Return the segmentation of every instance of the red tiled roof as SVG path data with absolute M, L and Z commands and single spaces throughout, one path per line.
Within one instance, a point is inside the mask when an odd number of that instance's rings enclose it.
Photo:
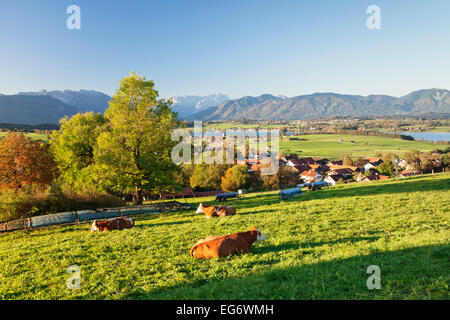
M 344 168 L 340 169 L 335 169 L 331 171 L 335 174 L 351 174 L 354 172 L 349 168 Z
M 311 178 L 318 174 L 317 172 L 313 171 L 305 171 L 301 173 L 301 176 L 311 177 Z
M 309 157 L 310 158 L 299 158 L 300 163 L 305 164 L 315 164 L 315 160 L 313 158 Z
M 299 172 L 309 171 L 312 168 L 308 165 L 297 165 L 292 168 L 294 168 Z
M 350 169 L 352 172 L 357 170 L 359 168 L 355 166 L 351 166 L 335 165 L 328 165 L 328 166 L 330 170 L 345 169 Z

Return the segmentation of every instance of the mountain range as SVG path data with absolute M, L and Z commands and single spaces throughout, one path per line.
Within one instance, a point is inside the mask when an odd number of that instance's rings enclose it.
M 367 96 L 338 94 L 334 93 L 317 93 L 292 97 L 277 96 L 269 94 L 265 94 L 258 97 L 245 96 L 239 99 L 231 99 L 227 96 L 219 93 L 206 96 L 189 96 L 169 97 L 173 102 L 173 110 L 179 113 L 181 119 L 190 120 L 217 121 L 249 119 L 254 120 L 285 120 L 306 119 L 341 116 L 369 116 L 408 115 L 413 116 L 435 114 L 450 114 L 450 91 L 443 89 L 426 89 L 413 92 L 403 97 L 396 97 L 384 95 L 371 95 Z M 71 116 L 79 112 L 93 111 L 103 113 L 112 97 L 100 92 L 91 90 L 74 91 L 70 90 L 58 91 L 47 91 L 43 90 L 38 92 L 24 92 L 14 95 L 0 95 L 0 123 L 16 123 L 33 125 L 43 123 L 57 123 L 63 116 Z
M 172 110 L 177 112 L 180 118 L 184 119 L 194 114 L 202 111 L 208 108 L 215 107 L 231 99 L 226 95 L 219 93 L 206 96 L 195 96 L 191 95 L 181 96 L 173 96 L 168 98 L 173 101 Z
M 111 97 L 98 91 L 90 91 L 86 90 L 74 91 L 70 90 L 58 91 L 48 91 L 42 90 L 38 92 L 21 92 L 15 95 L 0 95 L 0 122 L 5 123 L 17 123 L 31 125 L 42 123 L 58 123 L 61 118 L 65 116 L 71 116 L 77 113 L 82 112 L 91 111 L 103 113 L 107 107 Z
M 384 95 L 371 95 L 367 96 L 338 94 L 334 93 L 318 93 L 288 98 L 267 94 L 256 97 L 247 96 L 242 98 L 228 101 L 216 107 L 209 108 L 192 115 L 187 119 L 207 121 L 252 119 L 250 120 L 284 120 L 307 119 L 341 116 L 370 116 L 401 115 L 444 114 L 450 114 L 450 91 L 442 89 L 426 89 L 413 92 L 400 98 Z

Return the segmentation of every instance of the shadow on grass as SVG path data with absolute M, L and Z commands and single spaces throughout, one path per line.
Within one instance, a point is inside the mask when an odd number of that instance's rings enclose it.
M 122 299 L 264 299 L 403 299 L 409 298 L 420 299 L 437 298 L 444 299 L 448 298 L 448 270 L 450 266 L 450 244 L 441 244 L 411 248 L 403 250 L 383 252 L 375 252 L 371 254 L 309 264 L 301 264 L 301 260 L 296 266 L 278 266 L 271 264 L 262 254 L 269 252 L 277 252 L 284 251 L 274 248 L 258 248 L 253 254 L 261 254 L 262 270 L 256 273 L 251 269 L 256 263 L 251 263 L 249 268 L 243 267 L 240 276 L 203 278 L 201 274 L 191 274 L 187 277 L 194 280 L 146 292 L 141 289 L 136 289 L 119 298 Z M 381 271 L 381 290 L 368 290 L 367 281 L 371 274 L 367 274 L 367 268 L 372 265 L 379 266 Z M 298 244 L 289 243 L 285 245 L 285 250 L 294 249 Z M 224 260 L 218 259 L 213 262 L 220 265 Z
M 347 243 L 351 242 L 352 243 L 364 241 L 369 242 L 375 242 L 382 237 L 348 237 L 346 238 L 342 238 L 334 241 L 312 242 L 303 243 L 296 241 L 286 242 L 279 245 L 271 245 L 255 247 L 252 248 L 252 252 L 256 254 L 262 254 L 266 253 L 287 251 L 293 249 L 298 249 L 303 248 L 305 249 L 318 247 L 326 245 L 333 245 L 343 243 Z
M 148 220 L 150 221 L 145 221 L 149 223 L 139 224 L 135 225 L 134 228 L 138 228 L 138 229 L 142 228 L 142 229 L 151 227 L 164 226 L 179 225 L 187 223 L 192 223 L 189 221 L 178 221 L 166 222 L 156 223 L 152 223 L 152 220 Z

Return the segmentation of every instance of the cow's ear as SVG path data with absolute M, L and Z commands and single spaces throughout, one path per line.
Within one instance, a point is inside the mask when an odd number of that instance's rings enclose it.
M 252 231 L 256 231 L 258 229 L 255 227 L 253 227 Z

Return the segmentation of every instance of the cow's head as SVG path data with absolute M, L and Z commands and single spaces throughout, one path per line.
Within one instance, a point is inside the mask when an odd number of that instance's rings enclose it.
M 107 225 L 108 221 L 100 221 L 94 220 L 91 227 L 91 231 L 94 232 L 100 231 L 102 232 L 106 231 L 107 227 Z
M 266 240 L 266 235 L 261 233 L 255 226 L 252 230 L 253 231 L 251 232 L 256 234 L 256 241 L 262 241 Z
M 91 227 L 91 231 L 93 232 L 100 231 L 100 230 L 97 223 L 98 223 L 97 220 L 94 220 Z
M 204 213 L 203 208 L 203 206 L 201 202 L 196 212 L 197 214 L 200 213 Z

